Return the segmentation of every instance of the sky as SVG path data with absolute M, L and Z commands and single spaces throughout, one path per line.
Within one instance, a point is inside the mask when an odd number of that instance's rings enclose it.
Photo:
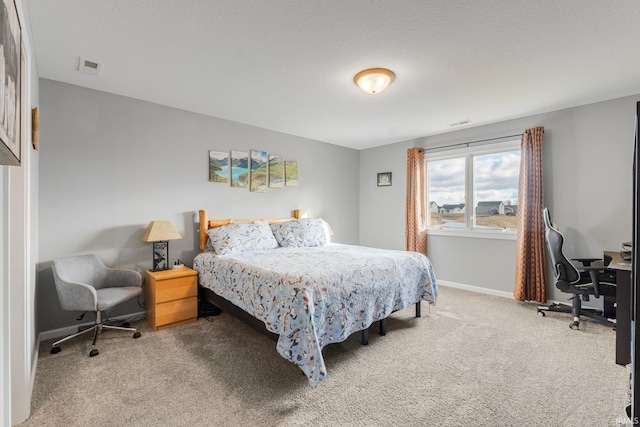
M 479 201 L 500 201 L 504 203 L 517 204 L 518 184 L 520 161 L 520 150 L 474 156 L 473 178 L 474 182 L 474 205 Z M 464 193 L 465 171 L 465 157 L 428 162 L 428 180 L 429 202 L 434 201 L 439 205 L 466 203 Z

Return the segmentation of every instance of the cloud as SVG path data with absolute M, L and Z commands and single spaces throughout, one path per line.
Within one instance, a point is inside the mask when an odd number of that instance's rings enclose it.
M 511 152 L 477 156 L 474 157 L 474 188 L 478 191 L 489 189 L 496 190 L 513 190 L 518 188 L 518 183 L 520 160 L 520 156 L 519 152 Z
M 464 203 L 465 197 L 465 157 L 460 158 L 450 159 L 429 162 L 427 169 L 427 177 L 430 201 L 435 201 L 440 207 L 444 204 L 453 204 Z

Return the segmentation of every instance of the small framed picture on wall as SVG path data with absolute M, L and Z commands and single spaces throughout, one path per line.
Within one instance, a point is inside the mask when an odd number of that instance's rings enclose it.
M 377 176 L 377 186 L 391 186 L 392 184 L 392 173 L 390 172 L 386 172 L 382 173 L 378 173 Z

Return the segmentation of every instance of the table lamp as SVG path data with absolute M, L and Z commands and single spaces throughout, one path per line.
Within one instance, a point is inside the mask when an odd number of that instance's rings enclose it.
M 333 236 L 335 234 L 329 222 L 325 221 L 324 220 L 325 225 L 325 229 L 327 237 L 327 241 L 331 241 L 331 236 Z
M 153 269 L 150 271 L 160 271 L 169 269 L 169 260 L 168 241 L 182 238 L 170 221 L 160 220 L 162 221 L 151 221 L 140 239 L 144 242 L 153 242 Z

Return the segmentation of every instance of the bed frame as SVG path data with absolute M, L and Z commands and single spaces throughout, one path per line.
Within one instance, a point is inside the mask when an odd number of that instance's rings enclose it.
M 275 341 L 278 339 L 278 335 L 266 329 L 264 323 L 209 289 L 199 286 L 199 293 L 209 302 L 232 315 Z M 208 215 L 206 210 L 199 210 L 199 248 L 201 252 L 205 250 L 208 237 L 207 231 L 210 229 L 233 223 L 241 222 L 264 221 L 270 224 L 270 225 L 300 218 L 300 210 L 292 210 L 292 217 L 286 218 L 237 219 L 221 219 L 209 220 Z M 386 319 L 379 320 L 379 332 L 382 336 L 386 335 L 387 325 Z M 368 329 L 361 330 L 361 342 L 364 346 L 368 344 Z M 416 317 L 421 317 L 420 302 L 415 303 Z

